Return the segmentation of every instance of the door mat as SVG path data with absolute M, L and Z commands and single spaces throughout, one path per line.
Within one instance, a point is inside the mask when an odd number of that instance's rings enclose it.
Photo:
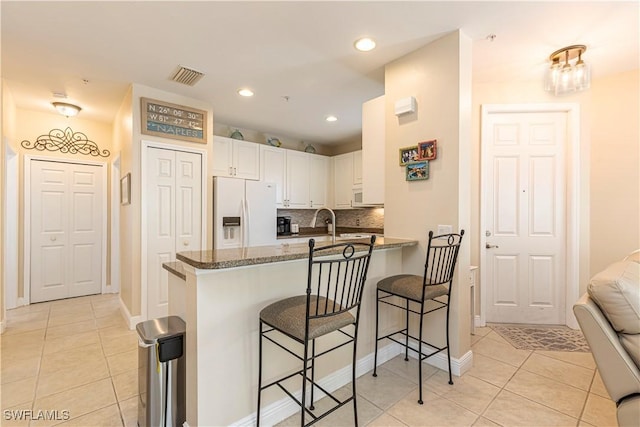
M 542 326 L 520 325 L 495 325 L 489 325 L 493 330 L 504 338 L 517 349 L 532 350 L 560 351 L 583 352 L 590 352 L 590 349 L 581 331 L 572 329 L 565 326 Z

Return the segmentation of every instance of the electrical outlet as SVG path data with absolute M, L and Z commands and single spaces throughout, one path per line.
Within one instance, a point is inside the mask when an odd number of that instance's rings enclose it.
M 449 234 L 453 232 L 452 226 L 450 225 L 438 225 L 437 230 L 437 234 L 440 235 L 445 234 Z

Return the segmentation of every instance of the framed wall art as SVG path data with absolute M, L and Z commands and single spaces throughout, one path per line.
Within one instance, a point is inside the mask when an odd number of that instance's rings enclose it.
M 429 178 L 429 161 L 419 161 L 406 164 L 406 181 L 410 181 L 425 180 Z
M 399 163 L 401 167 L 407 164 L 418 160 L 418 146 L 412 146 L 399 149 Z
M 417 144 L 418 150 L 418 160 L 433 160 L 437 158 L 437 140 L 431 140 L 429 141 L 421 142 Z

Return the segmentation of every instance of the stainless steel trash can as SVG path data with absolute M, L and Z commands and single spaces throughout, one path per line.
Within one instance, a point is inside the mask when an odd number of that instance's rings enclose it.
M 138 369 L 139 396 L 138 405 L 138 427 L 181 427 L 186 420 L 185 399 L 185 366 L 184 347 L 185 323 L 179 316 L 170 316 L 137 323 L 136 328 L 139 340 Z

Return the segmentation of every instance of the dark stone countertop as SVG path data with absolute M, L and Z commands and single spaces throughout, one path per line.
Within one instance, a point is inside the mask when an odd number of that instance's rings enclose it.
M 230 249 L 180 252 L 176 256 L 179 261 L 199 269 L 223 269 L 251 265 L 272 263 L 307 258 L 309 249 L 308 243 L 291 244 L 283 243 L 277 245 Z M 417 241 L 413 240 L 382 237 L 378 237 L 375 243 L 374 250 L 396 248 L 416 245 Z M 353 242 L 368 243 L 370 239 L 355 239 L 351 240 L 341 240 L 336 243 Z M 331 242 L 319 242 L 315 247 L 330 246 Z M 167 268 L 165 263 L 165 269 L 172 271 Z

